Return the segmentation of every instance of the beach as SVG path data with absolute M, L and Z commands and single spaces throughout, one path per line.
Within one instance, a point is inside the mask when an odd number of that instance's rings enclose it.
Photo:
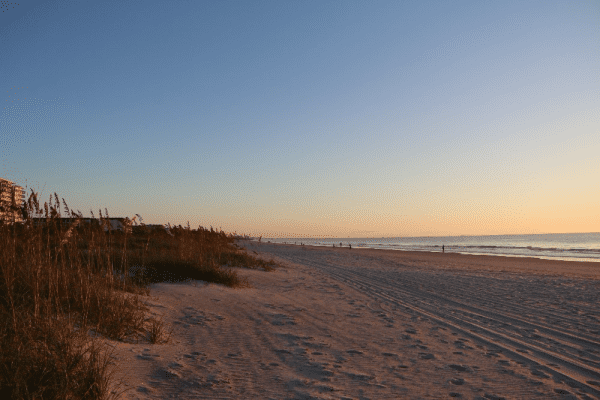
M 193 398 L 222 399 L 432 399 L 451 398 L 474 399 L 600 399 L 600 263 L 555 261 L 521 258 L 383 250 L 316 247 L 240 241 L 241 245 L 265 260 L 273 259 L 282 265 L 273 271 L 239 270 L 250 282 L 251 288 L 235 289 L 198 282 L 152 284 L 150 296 L 142 298 L 154 314 L 173 326 L 172 342 L 166 344 L 130 343 L 103 341 L 111 347 L 116 377 L 130 390 L 121 397 L 127 399 Z

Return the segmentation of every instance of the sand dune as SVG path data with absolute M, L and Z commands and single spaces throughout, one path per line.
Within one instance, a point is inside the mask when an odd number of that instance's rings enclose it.
M 173 343 L 158 345 L 109 342 L 113 347 L 117 375 L 130 389 L 122 398 L 297 399 L 390 399 L 395 398 L 418 399 L 458 398 L 469 399 L 575 399 L 600 398 L 600 268 L 595 264 L 426 253 L 408 253 L 363 249 L 304 247 L 288 245 L 250 244 L 263 257 L 280 261 L 284 266 L 273 272 L 241 271 L 252 283 L 252 289 L 231 289 L 222 286 L 185 283 L 155 285 L 146 301 L 152 310 L 174 326 Z

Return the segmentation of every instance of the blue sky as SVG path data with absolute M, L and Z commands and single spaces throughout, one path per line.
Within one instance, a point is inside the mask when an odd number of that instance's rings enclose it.
M 535 1 L 470 2 L 230 1 L 20 1 L 1 4 L 0 101 L 0 176 L 42 192 L 43 199 L 55 192 L 83 214 L 107 208 L 112 216 L 143 215 L 145 222 L 221 226 L 224 230 L 271 236 L 326 236 L 343 237 L 572 232 L 600 231 L 600 133 L 600 2 Z

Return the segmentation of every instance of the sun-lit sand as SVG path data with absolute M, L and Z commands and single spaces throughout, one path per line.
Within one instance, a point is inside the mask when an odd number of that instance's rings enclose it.
M 150 297 L 144 297 L 152 312 L 174 326 L 172 343 L 166 344 L 106 342 L 114 347 L 116 374 L 130 390 L 122 398 L 295 399 L 435 399 L 452 398 L 511 399 L 595 398 L 600 397 L 600 264 L 499 257 L 265 244 L 242 242 L 251 251 L 256 250 L 262 258 L 273 258 L 284 266 L 272 272 L 241 270 L 253 287 L 245 290 L 200 283 L 153 284 Z

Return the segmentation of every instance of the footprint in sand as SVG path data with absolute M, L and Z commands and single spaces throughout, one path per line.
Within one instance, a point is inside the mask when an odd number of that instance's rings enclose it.
M 463 365 L 452 364 L 448 365 L 448 367 L 456 371 L 463 372 L 472 372 L 471 368 L 468 368 L 470 367 Z
M 207 326 L 209 322 L 216 320 L 224 320 L 225 318 L 217 314 L 209 312 L 210 316 L 201 311 L 190 312 L 194 309 L 191 310 L 185 310 L 186 313 L 187 314 L 180 318 L 180 321 L 173 321 L 177 324 L 183 324 L 184 328 L 188 328 L 190 325 L 194 325 Z M 186 307 L 188 309 L 191 307 Z
M 346 351 L 348 354 L 359 355 L 365 354 L 363 352 L 358 350 L 352 349 Z
M 347 361 L 347 359 L 343 357 L 338 355 L 337 357 L 336 355 L 336 358 L 335 362 L 338 363 L 342 363 L 346 361 Z
M 571 395 L 572 394 L 568 391 L 564 389 L 559 388 L 555 388 L 554 391 L 555 393 L 568 396 L 569 395 Z
M 488 352 L 484 354 L 485 356 L 489 358 L 490 357 L 500 357 L 498 353 L 497 355 L 497 352 L 492 351 L 488 351 Z
M 366 381 L 373 380 L 374 378 L 374 376 L 367 375 L 358 373 L 352 373 L 346 372 L 345 374 L 351 379 L 355 381 L 360 381 L 364 382 Z
M 154 376 L 155 379 L 168 380 L 178 378 L 180 377 L 178 373 L 172 370 L 164 368 L 160 368 L 155 371 Z
M 318 380 L 324 382 L 331 381 L 331 377 L 335 375 L 333 371 L 326 369 L 324 365 L 319 363 L 304 363 L 296 367 L 297 372 L 307 378 L 313 380 Z
M 293 318 L 287 315 L 283 314 L 272 314 L 270 315 L 271 319 L 271 324 L 276 326 L 291 325 L 296 325 L 296 323 Z
M 140 354 L 135 357 L 139 358 L 137 359 L 149 361 L 153 361 L 154 359 L 153 355 L 145 354 Z
M 534 369 L 531 372 L 532 375 L 543 378 L 550 378 L 550 376 L 541 371 Z
M 149 394 L 151 392 L 150 389 L 144 386 L 140 386 L 136 388 L 136 391 L 142 393 Z
M 506 400 L 506 398 L 504 397 L 499 396 L 491 394 L 485 393 L 484 396 L 485 399 L 494 400 Z
M 326 386 L 320 385 L 322 386 L 315 386 L 315 389 L 321 393 L 328 392 L 333 392 L 337 390 L 337 389 L 331 386 Z
M 138 354 L 136 357 L 141 360 L 153 361 L 157 358 L 161 358 L 162 357 L 158 354 L 151 354 L 149 353 L 150 349 L 147 348 L 143 350 L 142 354 Z
M 292 390 L 298 387 L 303 388 L 309 385 L 307 380 L 306 382 L 298 379 L 292 379 L 286 383 L 286 386 L 288 390 Z

